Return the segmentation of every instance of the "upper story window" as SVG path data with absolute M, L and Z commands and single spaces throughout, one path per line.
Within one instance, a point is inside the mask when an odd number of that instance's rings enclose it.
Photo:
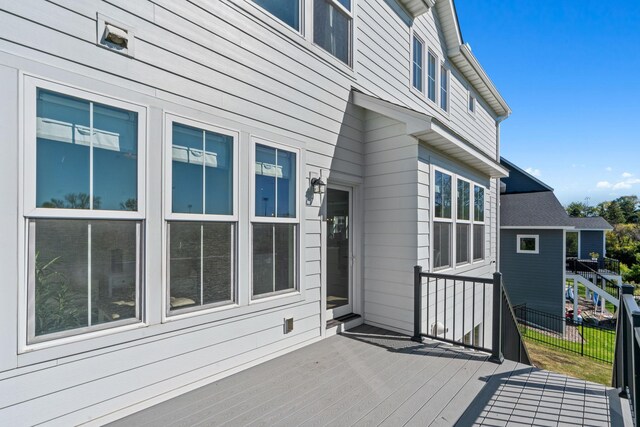
M 424 44 L 418 37 L 414 35 L 413 38 L 412 70 L 412 84 L 414 88 L 421 92 L 423 91 L 424 87 L 423 81 L 424 77 Z
M 301 31 L 300 21 L 301 13 L 300 0 L 252 0 L 257 4 L 269 12 L 281 21 L 297 31 Z
M 33 343 L 142 321 L 141 307 L 143 259 L 141 253 L 144 215 L 145 163 L 145 109 L 139 106 L 29 77 L 25 81 L 25 170 L 31 173 L 25 176 L 25 216 L 27 220 L 28 280 L 27 294 L 29 300 L 27 326 L 28 343 Z
M 470 93 L 469 92 L 468 103 L 468 109 L 471 114 L 475 113 L 476 105 L 476 98 Z
M 235 266 L 237 217 L 236 212 L 236 167 L 237 133 L 181 118 L 168 116 L 167 141 L 170 148 L 170 170 L 165 171 L 171 192 L 168 198 L 171 204 L 166 217 L 167 221 L 168 290 L 167 311 L 170 315 L 234 302 L 235 292 Z
M 448 111 L 449 103 L 448 95 L 449 89 L 449 78 L 448 71 L 443 64 L 440 68 L 440 106 L 443 110 Z
M 299 228 L 297 163 L 298 159 L 298 152 L 292 148 L 262 141 L 254 143 L 254 199 L 251 231 L 252 235 L 252 268 L 253 298 L 257 298 L 296 290 L 298 285 L 298 276 L 297 255 Z
M 351 65 L 352 27 L 352 23 L 351 0 L 313 0 L 313 24 L 314 28 L 313 37 L 315 43 L 347 65 Z
M 427 95 L 430 100 L 434 102 L 436 101 L 436 80 L 437 60 L 434 54 L 429 51 L 427 57 L 428 57 L 427 72 L 427 77 L 428 83 L 427 81 L 428 86 Z

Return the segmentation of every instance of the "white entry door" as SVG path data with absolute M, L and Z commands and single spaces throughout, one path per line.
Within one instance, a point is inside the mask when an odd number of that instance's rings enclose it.
M 326 270 L 327 285 L 326 290 L 326 300 L 327 318 L 331 319 L 352 313 L 353 309 L 353 253 L 352 198 L 353 191 L 351 187 L 345 187 L 332 185 L 327 188 L 326 201 L 326 223 L 327 227 L 326 240 L 327 255 Z

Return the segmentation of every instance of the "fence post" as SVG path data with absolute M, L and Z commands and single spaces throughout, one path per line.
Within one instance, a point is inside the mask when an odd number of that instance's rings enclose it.
M 422 343 L 423 341 L 421 333 L 422 319 L 422 266 L 415 266 L 414 269 L 414 334 L 411 340 L 413 341 Z
M 492 331 L 492 355 L 490 359 L 491 360 L 498 363 L 502 363 L 504 359 L 502 351 L 502 337 L 503 333 L 502 310 L 502 274 L 496 271 L 493 275 L 493 311 L 492 316 L 493 320 Z

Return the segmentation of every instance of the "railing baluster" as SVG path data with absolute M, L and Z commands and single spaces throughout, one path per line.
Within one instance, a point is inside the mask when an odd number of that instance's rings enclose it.
M 482 347 L 486 347 L 485 343 L 486 325 L 486 287 L 487 285 L 483 283 L 482 285 L 483 293 L 482 300 L 483 302 L 482 307 L 483 305 L 482 323 L 483 327 L 482 332 Z
M 447 286 L 447 279 L 444 279 L 444 313 L 443 332 L 443 336 L 446 340 L 447 336 Z
M 456 289 L 456 285 L 457 281 L 453 280 L 453 304 L 452 308 L 453 314 L 453 331 L 452 338 L 455 342 L 456 338 Z

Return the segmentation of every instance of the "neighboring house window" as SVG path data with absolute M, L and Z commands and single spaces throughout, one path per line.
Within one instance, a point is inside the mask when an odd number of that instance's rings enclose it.
M 170 146 L 170 170 L 166 171 L 171 190 L 171 206 L 167 217 L 168 295 L 167 308 L 170 314 L 226 304 L 233 302 L 235 294 L 235 242 L 237 218 L 235 214 L 235 165 L 237 141 L 236 133 L 180 118 L 170 118 L 167 133 Z
M 297 31 L 300 31 L 300 0 L 252 0 L 257 4 L 269 12 L 281 21 Z
M 27 249 L 28 253 L 28 343 L 37 342 L 140 322 L 142 318 L 141 307 L 143 259 L 142 255 L 144 220 L 145 134 L 146 110 L 142 107 L 56 84 L 28 78 L 25 85 L 27 113 L 25 133 L 26 178 L 25 183 L 25 215 L 28 221 Z
M 414 88 L 421 92 L 423 91 L 423 87 L 424 49 L 424 44 L 418 37 L 414 35 L 413 40 L 413 50 L 412 83 Z
M 442 65 L 440 69 L 440 106 L 443 110 L 448 111 L 448 91 L 449 87 L 448 84 L 449 78 L 447 69 Z
M 517 235 L 517 253 L 522 253 L 539 254 L 539 235 Z
M 485 258 L 485 236 L 484 213 L 485 200 L 484 199 L 484 188 L 476 185 L 474 185 L 474 213 L 473 236 L 473 261 L 481 260 Z
M 331 54 L 349 66 L 351 61 L 351 44 L 352 25 L 351 0 L 314 0 L 314 13 L 313 17 L 314 27 L 314 42 Z
M 428 54 L 428 63 L 427 67 L 428 77 L 428 94 L 427 92 L 428 97 L 431 101 L 435 102 L 436 98 L 436 67 L 437 61 L 435 56 L 429 51 Z
M 461 179 L 457 179 L 457 186 L 456 243 L 456 264 L 470 263 L 471 222 L 470 211 L 470 183 Z
M 434 195 L 434 232 L 433 243 L 434 247 L 433 254 L 434 259 L 433 264 L 434 269 L 440 269 L 452 266 L 451 258 L 452 224 L 452 176 L 437 170 L 435 172 Z
M 299 227 L 298 202 L 297 198 L 298 190 L 297 167 L 298 157 L 297 150 L 261 141 L 255 144 L 254 181 L 254 203 L 252 223 L 252 294 L 254 298 L 296 290 L 298 281 L 297 254 Z

